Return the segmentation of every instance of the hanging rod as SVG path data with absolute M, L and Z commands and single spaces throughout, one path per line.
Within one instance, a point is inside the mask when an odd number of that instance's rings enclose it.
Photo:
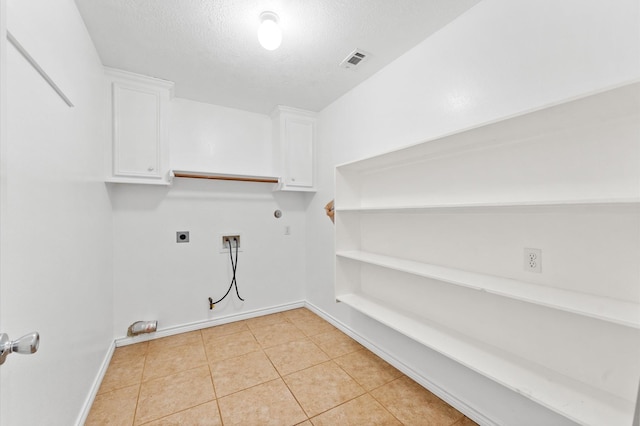
M 245 182 L 274 183 L 278 183 L 279 181 L 278 177 L 264 176 L 240 175 L 232 174 L 212 173 L 202 172 L 180 171 L 174 170 L 170 173 L 172 177 L 183 178 L 208 179 L 215 180 L 240 181 Z

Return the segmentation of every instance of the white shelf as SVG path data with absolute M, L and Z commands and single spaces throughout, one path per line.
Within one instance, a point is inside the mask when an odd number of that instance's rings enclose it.
M 382 213 L 427 213 L 432 211 L 466 209 L 475 209 L 533 207 L 561 207 L 584 206 L 629 206 L 640 205 L 640 197 L 629 197 L 627 198 L 578 199 L 572 200 L 568 199 L 558 200 L 520 201 L 506 202 L 462 203 L 448 203 L 424 205 L 388 205 L 361 207 L 344 207 L 336 206 L 336 211 L 343 212 Z
M 403 167 L 409 164 L 444 155 L 453 155 L 476 146 L 496 146 L 518 140 L 524 140 L 532 136 L 548 135 L 567 129 L 581 128 L 594 123 L 614 123 L 621 119 L 637 120 L 638 111 L 638 95 L 640 91 L 640 82 L 636 82 L 601 92 L 575 98 L 544 106 L 503 118 L 436 137 L 424 142 L 407 146 L 388 152 L 362 159 L 358 161 L 337 165 L 342 169 L 351 173 L 365 174 L 373 171 L 376 172 L 386 168 Z
M 545 286 L 494 276 L 476 273 L 381 255 L 359 251 L 343 251 L 335 253 L 337 257 L 350 259 L 365 263 L 424 277 L 513 299 L 602 320 L 629 327 L 640 329 L 640 304 Z
M 338 300 L 389 327 L 483 375 L 581 424 L 589 425 L 620 424 L 631 424 L 629 413 L 633 413 L 633 403 L 589 386 L 496 348 L 475 340 L 428 320 L 403 314 L 382 302 L 359 294 L 351 293 L 336 295 Z

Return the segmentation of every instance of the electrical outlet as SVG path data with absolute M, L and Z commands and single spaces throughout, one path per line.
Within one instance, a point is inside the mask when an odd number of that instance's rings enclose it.
M 541 273 L 541 265 L 542 267 L 541 258 L 541 249 L 529 248 L 524 248 L 524 270 L 527 271 L 537 273 Z
M 229 243 L 231 244 L 231 248 L 235 249 L 236 247 L 239 248 L 241 247 L 241 242 L 240 235 L 225 235 L 223 236 L 222 237 L 222 249 L 229 249 Z
M 177 231 L 176 234 L 176 242 L 179 243 L 188 243 L 189 241 L 189 232 L 187 231 Z

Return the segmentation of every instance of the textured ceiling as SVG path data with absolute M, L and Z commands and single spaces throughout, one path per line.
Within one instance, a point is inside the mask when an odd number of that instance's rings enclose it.
M 453 20 L 481 0 L 75 0 L 104 65 L 175 82 L 175 96 L 260 113 L 269 113 L 278 104 L 315 111 L 319 111 L 356 85 Z M 283 44 L 276 51 L 267 51 L 259 45 L 256 36 L 260 12 L 270 9 L 278 14 L 283 32 Z M 339 64 L 356 47 L 372 54 L 357 70 L 342 69 Z

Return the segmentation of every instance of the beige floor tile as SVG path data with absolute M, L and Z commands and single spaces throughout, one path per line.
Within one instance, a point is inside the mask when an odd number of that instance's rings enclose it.
M 111 363 L 115 363 L 124 361 L 128 361 L 133 359 L 137 359 L 146 355 L 149 346 L 149 342 L 142 342 L 134 344 L 120 347 L 116 348 L 112 357 Z
M 115 351 L 87 420 L 87 425 L 189 425 L 204 426 L 235 425 L 350 425 L 397 425 L 396 420 L 408 425 L 478 426 L 475 423 L 399 372 L 305 307 L 245 321 L 241 321 L 118 348 Z
M 250 425 L 271 426 L 286 426 L 295 425 L 306 420 L 306 415 L 280 378 L 218 399 L 222 419 L 225 426 L 240 425 L 245 426 Z
M 87 419 L 84 426 L 104 426 L 113 425 L 117 426 L 133 424 L 140 385 L 134 385 L 98 395 L 97 394 Z
M 303 307 L 302 308 L 298 308 L 282 312 L 282 314 L 286 317 L 291 321 L 302 318 L 320 318 L 320 317 L 308 309 Z
M 211 364 L 211 372 L 217 397 L 219 398 L 256 385 L 279 378 L 279 375 L 265 354 L 261 351 L 257 351 L 242 355 L 238 357 L 215 362 Z
M 347 374 L 333 361 L 329 361 L 310 368 L 293 373 L 284 377 L 285 381 L 296 398 L 307 414 L 311 417 L 321 413 L 349 400 L 365 393 L 364 389 Z
M 261 350 L 260 346 L 250 331 L 244 331 L 222 336 L 209 338 L 205 343 L 205 349 L 209 362 L 221 360 L 238 356 L 251 352 Z
M 332 331 L 337 329 L 332 325 L 323 319 L 317 316 L 313 315 L 314 316 L 303 316 L 299 318 L 291 319 L 291 322 L 298 328 L 307 336 L 311 336 Z
M 98 392 L 100 394 L 121 388 L 141 383 L 142 378 L 142 374 L 145 363 L 145 358 L 143 354 L 142 356 L 135 356 L 119 357 L 118 361 L 112 361 L 109 365 Z
M 387 383 L 402 376 L 402 373 L 374 354 L 366 349 L 357 351 L 335 358 L 335 362 L 339 365 L 364 388 L 369 391 Z
M 281 322 L 283 323 L 278 323 L 255 328 L 252 331 L 258 342 L 263 348 L 273 347 L 274 346 L 291 341 L 303 339 L 305 336 L 299 329 L 289 322 Z
M 146 358 L 143 377 L 143 381 L 146 381 L 202 366 L 207 364 L 207 359 L 202 342 L 196 341 L 182 346 L 164 347 L 150 350 Z
M 212 401 L 207 403 L 191 408 L 149 423 L 145 423 L 144 426 L 222 426 L 218 408 L 216 401 Z
M 213 400 L 215 396 L 208 365 L 146 382 L 141 385 L 140 394 L 135 421 L 136 425 L 160 418 Z
M 181 347 L 192 345 L 197 345 L 202 343 L 202 336 L 199 330 L 190 332 L 178 334 L 162 338 L 149 341 L 148 354 L 158 350 L 167 350 L 168 348 Z
M 266 315 L 248 319 L 245 321 L 247 325 L 252 331 L 258 328 L 270 325 L 289 322 L 288 321 L 287 317 L 281 313 L 276 313 L 274 314 Z
M 200 330 L 202 334 L 203 339 L 206 343 L 209 339 L 227 335 L 249 330 L 245 321 L 239 321 L 207 328 Z
M 445 403 L 429 391 L 407 377 L 404 376 L 378 388 L 371 392 L 372 396 L 405 425 L 445 425 L 449 426 L 462 419 L 463 415 L 452 407 Z
M 355 399 L 345 403 L 322 414 L 311 419 L 314 426 L 333 426 L 337 425 L 344 426 L 359 426 L 363 425 L 372 426 L 403 426 L 400 422 L 383 407 L 369 395 L 365 394 Z
M 364 348 L 361 345 L 339 330 L 336 329 L 331 331 L 312 336 L 309 337 L 324 351 L 332 358 L 335 358 Z
M 478 424 L 472 420 L 465 416 L 466 417 L 464 417 L 452 426 L 478 426 Z
M 278 371 L 282 376 L 325 362 L 329 360 L 328 356 L 316 345 L 310 339 L 306 338 L 305 339 L 289 342 L 265 349 L 266 353 Z

